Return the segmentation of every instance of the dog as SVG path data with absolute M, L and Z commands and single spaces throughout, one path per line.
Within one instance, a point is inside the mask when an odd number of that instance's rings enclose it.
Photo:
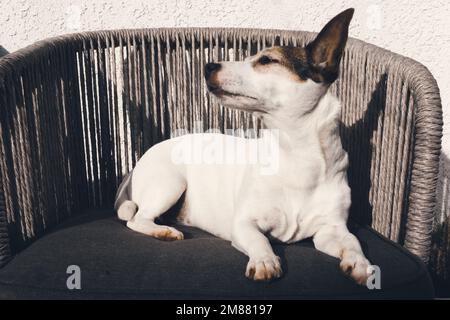
M 196 144 L 236 145 L 243 153 L 261 145 L 262 138 L 248 139 L 213 133 L 193 134 L 175 137 L 155 145 L 146 152 L 118 188 L 115 205 L 119 219 L 127 221 L 127 226 L 133 230 L 163 240 L 183 240 L 183 234 L 175 228 L 155 223 L 155 219 L 170 209 L 184 195 L 184 201 L 179 220 L 185 224 L 200 228 L 229 241 L 249 258 L 245 273 L 248 278 L 258 281 L 266 281 L 282 277 L 281 261 L 272 250 L 270 240 L 292 243 L 311 237 L 316 249 L 341 260 L 340 269 L 361 285 L 366 283 L 370 264 L 364 255 L 358 240 L 346 227 L 351 198 L 347 179 L 348 157 L 342 146 L 339 133 L 340 101 L 327 90 L 338 77 L 339 65 L 348 36 L 348 29 L 355 9 L 347 9 L 328 22 L 315 39 L 304 47 L 292 47 L 280 46 L 268 48 L 242 61 L 206 64 L 204 73 L 208 89 L 224 106 L 249 112 L 261 118 L 266 128 L 276 130 L 278 139 L 276 170 L 270 174 L 261 172 L 261 164 L 249 163 L 222 164 L 214 162 L 205 164 L 174 161 L 174 154 L 181 154 Z

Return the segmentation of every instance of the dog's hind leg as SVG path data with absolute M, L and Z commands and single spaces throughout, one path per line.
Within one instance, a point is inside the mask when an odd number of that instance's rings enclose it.
M 153 179 L 145 182 L 145 189 L 140 197 L 143 201 L 140 201 L 138 210 L 136 214 L 131 220 L 127 222 L 127 226 L 133 230 L 156 238 L 162 240 L 170 241 L 183 239 L 183 233 L 172 227 L 156 224 L 154 220 L 171 208 L 178 200 L 186 189 L 186 183 L 183 177 L 174 174 L 170 174 L 165 175 L 160 173 L 157 179 Z
M 172 227 L 161 225 L 156 224 L 153 220 L 140 218 L 136 215 L 133 219 L 127 222 L 127 226 L 134 231 L 142 233 L 153 237 L 162 240 L 168 241 L 181 240 L 184 238 L 183 233 Z

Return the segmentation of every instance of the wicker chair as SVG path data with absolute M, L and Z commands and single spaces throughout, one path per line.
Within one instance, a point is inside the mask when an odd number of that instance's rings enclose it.
M 343 103 L 341 134 L 350 162 L 348 177 L 352 192 L 352 227 L 373 263 L 382 265 L 382 290 L 361 289 L 339 273 L 337 260 L 319 253 L 306 241 L 290 246 L 277 245 L 276 249 L 288 266 L 285 278 L 270 284 L 254 283 L 244 278 L 245 258 L 224 241 L 192 228 L 182 228 L 188 239 L 180 242 L 164 243 L 132 232 L 114 218 L 112 207 L 117 186 L 143 153 L 154 144 L 169 137 L 174 130 L 182 128 L 192 131 L 210 128 L 258 128 L 261 124 L 250 115 L 222 108 L 207 92 L 203 80 L 203 65 L 209 61 L 243 59 L 266 46 L 279 45 L 303 45 L 313 38 L 313 33 L 270 30 L 235 29 L 145 29 L 89 32 L 58 37 L 40 42 L 0 58 L 0 298 L 88 298 L 111 297 L 263 298 L 340 297 L 433 296 L 425 264 L 429 261 L 442 128 L 442 114 L 439 92 L 434 78 L 424 66 L 412 60 L 355 39 L 349 39 L 343 59 L 340 77 L 331 88 Z M 67 265 L 80 265 L 82 290 L 70 290 L 66 288 Z M 408 276 L 404 282 L 398 284 L 399 272 Z M 320 277 L 327 277 L 326 283 L 320 282 Z

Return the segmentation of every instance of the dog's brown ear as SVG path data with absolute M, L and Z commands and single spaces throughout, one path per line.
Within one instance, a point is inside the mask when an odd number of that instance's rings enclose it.
M 337 79 L 340 60 L 348 37 L 348 31 L 349 25 L 355 9 L 351 8 L 342 12 L 329 21 L 312 42 L 308 44 L 306 48 L 310 65 L 317 76 L 312 79 L 318 82 L 325 82 L 330 83 Z

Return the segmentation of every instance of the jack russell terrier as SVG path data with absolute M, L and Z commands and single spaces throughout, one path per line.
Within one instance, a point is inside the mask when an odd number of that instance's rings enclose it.
M 163 240 L 183 240 L 183 234 L 175 228 L 154 223 L 155 219 L 170 209 L 184 194 L 184 203 L 178 218 L 182 223 L 200 228 L 231 242 L 233 246 L 249 257 L 245 275 L 252 280 L 270 280 L 283 275 L 279 257 L 274 254 L 269 239 L 292 243 L 311 237 L 316 249 L 341 260 L 340 269 L 360 284 L 366 284 L 370 262 L 365 257 L 357 239 L 346 226 L 351 199 L 347 178 L 348 157 L 342 146 L 339 133 L 340 101 L 327 90 L 338 76 L 339 64 L 348 36 L 348 28 L 355 9 L 347 9 L 329 21 L 315 39 L 304 47 L 291 47 L 281 46 L 268 48 L 242 61 L 205 64 L 205 78 L 209 91 L 217 97 L 224 106 L 250 112 L 260 117 L 266 128 L 278 131 L 277 169 L 265 174 L 258 163 L 204 163 L 181 161 L 173 155 L 182 153 L 196 144 L 234 145 L 234 151 L 247 152 L 263 145 L 263 138 L 248 139 L 215 133 L 191 134 L 170 139 L 155 145 L 144 154 L 133 169 L 124 179 L 118 190 L 115 205 L 119 218 L 126 221 L 128 227 L 135 231 Z M 224 157 L 231 150 L 224 148 Z

